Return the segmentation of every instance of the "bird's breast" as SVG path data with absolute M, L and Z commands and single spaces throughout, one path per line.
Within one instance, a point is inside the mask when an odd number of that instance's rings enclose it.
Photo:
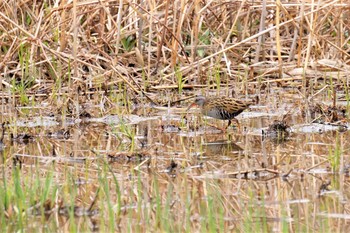
M 207 116 L 212 117 L 218 119 L 227 120 L 232 119 L 236 116 L 242 112 L 243 111 L 237 112 L 230 112 L 222 108 L 216 108 L 212 109 L 203 109 L 202 113 Z

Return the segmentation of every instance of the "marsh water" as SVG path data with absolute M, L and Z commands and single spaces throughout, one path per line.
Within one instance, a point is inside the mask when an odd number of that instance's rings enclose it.
M 6 122 L 2 150 L 2 185 L 4 189 L 20 175 L 21 188 L 51 185 L 47 195 L 25 194 L 23 198 L 28 208 L 22 211 L 29 219 L 23 223 L 28 231 L 48 231 L 55 229 L 70 231 L 72 223 L 80 231 L 110 231 L 112 226 L 116 231 L 147 231 L 170 230 L 174 232 L 191 231 L 199 232 L 203 229 L 246 232 L 258 229 L 269 232 L 293 231 L 300 232 L 314 230 L 319 232 L 336 228 L 341 232 L 348 232 L 350 215 L 349 210 L 349 132 L 345 122 L 315 121 L 309 110 L 311 104 L 291 89 L 260 95 L 260 101 L 237 117 L 241 127 L 232 126 L 225 133 L 212 126 L 224 127 L 228 122 L 202 116 L 198 109 L 186 111 L 189 101 L 181 102 L 174 106 L 157 107 L 150 104 L 132 104 L 129 110 L 125 107 L 115 104 L 114 108 L 118 108 L 119 113 L 100 114 L 100 106 L 91 104 L 84 110 L 90 114 L 77 117 L 54 113 L 45 105 L 26 107 L 2 105 L 2 119 Z M 288 126 L 288 135 L 280 138 L 265 133 L 270 125 L 283 119 Z M 18 209 L 7 208 L 6 217 L 9 231 L 19 229 L 19 221 L 9 221 Z M 327 104 L 325 94 L 317 97 L 314 102 Z M 338 105 L 347 106 L 347 101 L 338 101 Z

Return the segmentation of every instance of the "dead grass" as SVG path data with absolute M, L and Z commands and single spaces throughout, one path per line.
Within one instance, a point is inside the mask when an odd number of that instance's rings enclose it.
M 169 86 L 178 87 L 179 81 L 175 74 L 177 69 L 182 75 L 182 82 L 190 89 L 195 87 L 215 74 L 214 69 L 229 80 L 229 86 L 249 72 L 249 83 L 257 80 L 272 82 L 276 77 L 287 80 L 304 79 L 303 86 L 307 85 L 306 79 L 318 78 L 314 72 L 323 69 L 335 71 L 338 78 L 347 78 L 349 71 L 349 4 L 341 0 L 315 3 L 307 1 L 299 2 L 287 2 L 247 1 L 235 2 L 213 1 L 209 2 L 199 1 L 146 1 L 142 2 L 120 1 L 5 1 L 0 4 L 1 37 L 0 69 L 2 86 L 2 97 L 14 94 L 10 90 L 21 80 L 33 79 L 32 84 L 24 89 L 27 95 L 44 96 L 49 99 L 57 95 L 67 95 L 71 98 L 76 95 L 78 87 L 86 92 L 91 91 L 114 91 L 121 82 L 124 88 L 135 94 L 156 92 Z M 304 69 L 294 74 L 300 68 Z M 158 98 L 151 95 L 153 100 Z M 60 85 L 56 87 L 59 79 Z
M 56 1 L 19 1 L 9 0 L 0 2 L 0 73 L 1 122 L 11 119 L 9 132 L 15 132 L 10 144 L 2 135 L 0 148 L 4 159 L 0 204 L 4 207 L 0 219 L 4 230 L 37 229 L 38 225 L 46 227 L 44 215 L 40 221 L 31 221 L 32 214 L 51 215 L 53 229 L 63 228 L 69 231 L 93 231 L 97 225 L 101 231 L 191 231 L 196 230 L 205 231 L 270 232 L 276 229 L 281 231 L 338 230 L 340 220 L 329 218 L 325 220 L 314 214 L 329 208 L 329 213 L 338 213 L 345 206 L 342 196 L 328 193 L 330 175 L 327 171 L 344 169 L 348 177 L 349 164 L 347 152 L 348 142 L 346 134 L 304 134 L 287 149 L 281 144 L 276 145 L 272 140 L 260 141 L 260 136 L 234 135 L 234 140 L 243 143 L 218 148 L 207 146 L 203 150 L 203 140 L 209 142 L 233 140 L 220 136 L 206 135 L 188 138 L 166 132 L 168 128 L 180 131 L 187 122 L 162 124 L 165 120 L 142 127 L 121 123 L 116 127 L 107 124 L 106 128 L 82 122 L 67 129 L 66 116 L 82 116 L 91 112 L 79 112 L 79 108 L 85 104 L 95 104 L 91 109 L 99 109 L 92 116 L 103 116 L 130 111 L 130 102 L 144 100 L 167 106 L 175 104 L 193 94 L 193 90 L 222 91 L 232 95 L 264 94 L 266 106 L 271 109 L 286 100 L 287 93 L 277 100 L 268 97 L 268 87 L 273 84 L 283 88 L 294 88 L 289 100 L 306 107 L 299 110 L 306 115 L 313 110 L 317 117 L 327 123 L 341 121 L 346 108 L 335 108 L 337 97 L 349 100 L 347 87 L 349 83 L 350 4 L 343 0 L 314 1 L 183 1 L 130 1 L 126 0 Z M 28 116 L 41 116 L 54 115 L 61 128 L 56 132 L 38 127 L 24 135 L 34 135 L 35 140 L 25 147 L 17 130 L 16 118 L 24 115 L 27 122 L 32 121 Z M 333 105 L 313 105 L 309 102 L 321 95 L 333 101 Z M 76 216 L 92 216 L 90 228 Z M 335 177 L 331 184 L 344 187 L 344 194 L 349 188 L 346 182 L 338 182 Z M 312 121 L 303 116 L 303 123 Z M 282 121 L 277 126 L 286 126 Z M 271 90 L 276 94 L 281 90 Z M 336 96 L 338 90 L 344 91 Z

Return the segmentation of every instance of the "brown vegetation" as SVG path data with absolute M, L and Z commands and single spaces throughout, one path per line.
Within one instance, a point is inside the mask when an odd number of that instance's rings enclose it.
M 158 92 L 167 88 L 190 88 L 207 86 L 214 75 L 220 75 L 222 83 L 233 84 L 229 80 L 240 81 L 248 74 L 248 81 L 252 83 L 302 81 L 302 86 L 307 87 L 310 78 L 322 78 L 320 71 L 328 71 L 330 75 L 338 79 L 347 76 L 349 61 L 350 5 L 344 1 L 330 1 L 322 2 L 318 5 L 307 1 L 281 2 L 272 3 L 264 1 L 103 1 L 13 1 L 3 1 L 0 5 L 0 68 L 3 97 L 7 97 L 18 83 L 25 83 L 25 94 L 51 98 L 56 95 L 67 95 L 73 98 L 78 93 L 103 93 L 124 87 L 134 93 L 147 92 Z

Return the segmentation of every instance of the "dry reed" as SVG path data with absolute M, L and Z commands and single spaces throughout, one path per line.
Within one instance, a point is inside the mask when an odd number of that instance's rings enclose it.
M 180 71 L 185 88 L 193 88 L 202 84 L 206 84 L 205 80 L 214 75 L 214 70 L 228 78 L 230 86 L 239 80 L 249 70 L 251 82 L 258 80 L 272 82 L 276 77 L 280 80 L 304 80 L 304 87 L 308 78 L 318 78 L 318 75 L 308 72 L 322 69 L 336 72 L 333 76 L 345 79 L 349 74 L 349 62 L 350 4 L 339 0 L 318 2 L 310 1 L 241 1 L 142 1 L 17 1 L 10 0 L 0 3 L 0 68 L 3 96 L 9 96 L 11 88 L 20 80 L 33 79 L 33 84 L 24 89 L 27 95 L 45 95 L 52 98 L 55 83 L 60 80 L 61 90 L 54 95 L 65 93 L 74 96 L 78 87 L 87 92 L 101 88 L 107 91 L 115 90 L 119 83 L 124 83 L 127 89 L 137 94 L 158 91 L 163 88 L 171 87 L 176 88 L 180 85 L 175 73 Z M 303 71 L 293 75 L 301 67 Z

